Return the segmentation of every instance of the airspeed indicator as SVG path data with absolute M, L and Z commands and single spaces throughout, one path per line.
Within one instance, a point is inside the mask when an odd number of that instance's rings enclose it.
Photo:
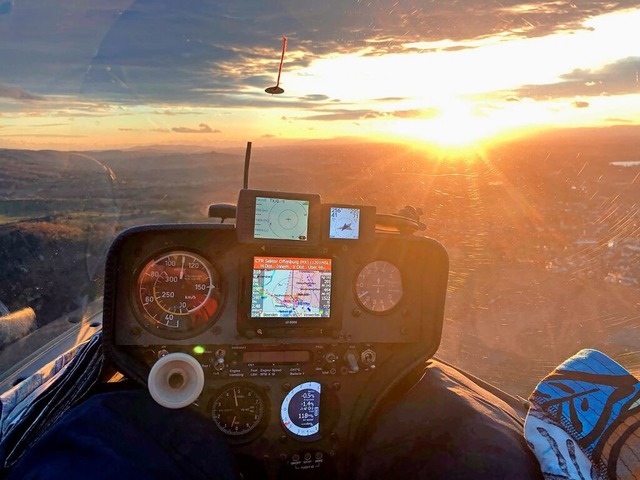
M 194 253 L 185 251 L 173 251 L 149 260 L 139 273 L 137 281 L 137 295 L 138 305 L 143 318 L 142 324 L 146 329 L 163 336 L 163 332 L 171 334 L 184 334 L 208 325 L 216 313 L 221 300 L 220 275 L 206 259 Z

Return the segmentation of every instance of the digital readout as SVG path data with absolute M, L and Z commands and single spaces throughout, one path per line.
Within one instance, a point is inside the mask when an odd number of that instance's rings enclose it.
M 256 318 L 272 317 L 277 318 L 299 317 L 322 318 L 330 318 L 331 294 L 331 259 L 321 258 L 261 257 L 254 257 L 252 286 L 251 317 Z
M 267 364 L 276 363 L 280 364 L 299 363 L 306 363 L 311 361 L 311 352 L 302 350 L 304 351 L 246 351 L 242 353 L 242 363 Z
M 320 408 L 321 384 L 317 382 L 307 382 L 294 387 L 286 396 L 281 406 L 280 414 L 282 423 L 285 429 L 290 433 L 301 440 L 312 440 L 320 431 Z
M 359 239 L 360 221 L 361 212 L 359 208 L 343 207 L 330 207 L 329 238 L 334 239 L 340 239 L 355 240 Z
M 268 239 L 302 241 L 307 241 L 308 237 L 309 200 L 302 200 L 262 197 L 256 197 L 254 224 L 254 239 Z

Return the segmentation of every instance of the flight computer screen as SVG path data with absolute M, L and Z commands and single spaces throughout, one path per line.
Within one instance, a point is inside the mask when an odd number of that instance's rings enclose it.
M 264 197 L 256 197 L 256 203 L 254 223 L 254 239 L 272 239 L 302 241 L 307 241 L 308 237 L 309 210 L 310 204 L 308 200 L 302 200 Z
M 270 317 L 279 318 L 295 317 L 308 318 L 330 318 L 332 261 L 330 258 L 302 258 L 255 256 L 253 263 L 253 269 L 251 311 L 251 318 L 266 318 Z
M 359 238 L 360 220 L 360 208 L 344 207 L 330 207 L 329 236 L 330 239 L 339 239 L 356 240 Z

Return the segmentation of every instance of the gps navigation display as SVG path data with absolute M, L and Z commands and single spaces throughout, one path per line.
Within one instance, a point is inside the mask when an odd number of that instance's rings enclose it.
M 309 208 L 310 204 L 308 200 L 300 200 L 290 199 L 261 197 L 256 197 L 254 227 L 254 239 L 273 239 L 303 241 L 307 241 L 308 236 Z
M 359 238 L 360 216 L 360 208 L 330 207 L 330 214 L 329 238 L 334 239 L 341 239 L 356 240 Z
M 268 317 L 283 318 L 291 317 L 324 318 L 330 317 L 332 261 L 330 258 L 300 258 L 255 256 L 253 263 L 253 273 L 251 303 L 251 318 L 264 318 Z

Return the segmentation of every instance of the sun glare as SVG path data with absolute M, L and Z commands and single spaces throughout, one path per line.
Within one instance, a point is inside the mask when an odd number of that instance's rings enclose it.
M 495 124 L 485 117 L 477 115 L 471 110 L 470 105 L 452 100 L 450 103 L 440 108 L 441 114 L 433 118 L 425 119 L 396 119 L 388 127 L 392 134 L 438 145 L 442 147 L 465 147 L 496 134 Z
M 569 71 L 595 72 L 624 58 L 636 56 L 640 30 L 634 27 L 640 19 L 640 8 L 592 18 L 586 28 L 531 38 L 501 34 L 487 39 L 456 42 L 449 40 L 440 42 L 405 44 L 405 52 L 382 54 L 366 50 L 348 54 L 334 54 L 317 59 L 307 66 L 289 74 L 287 87 L 293 95 L 302 98 L 308 91 L 324 95 L 332 102 L 316 110 L 317 114 L 305 117 L 314 128 L 319 123 L 334 123 L 336 133 L 357 135 L 366 129 L 378 135 L 417 140 L 451 148 L 459 148 L 507 134 L 511 131 L 549 126 L 603 126 L 609 117 L 637 120 L 637 101 L 620 104 L 614 96 L 601 94 L 597 87 L 587 100 L 571 96 L 541 97 L 529 96 L 522 87 L 528 85 L 561 85 Z
M 539 128 L 603 126 L 614 124 L 640 124 L 640 94 L 637 90 L 638 76 L 631 61 L 638 56 L 640 7 L 593 17 L 571 32 L 559 31 L 530 38 L 510 31 L 475 39 L 398 43 L 392 51 L 372 46 L 315 56 L 290 41 L 282 81 L 286 94 L 269 99 L 264 92 L 265 85 L 245 82 L 247 75 L 262 71 L 271 60 L 269 49 L 251 50 L 256 59 L 252 65 L 220 63 L 219 68 L 238 78 L 238 89 L 225 94 L 194 85 L 189 91 L 196 96 L 210 94 L 211 102 L 172 104 L 156 99 L 147 104 L 116 105 L 57 95 L 44 95 L 37 100 L 1 99 L 0 138 L 5 146 L 37 146 L 45 148 L 112 147 L 156 143 L 238 145 L 253 137 L 268 145 L 301 139 L 360 138 L 364 137 L 416 141 L 454 150 L 507 137 L 510 132 Z M 89 112 L 100 119 L 84 123 L 80 131 L 76 125 L 87 118 Z M 580 77 L 604 80 L 580 83 Z M 51 121 L 51 117 L 64 118 L 65 122 Z

